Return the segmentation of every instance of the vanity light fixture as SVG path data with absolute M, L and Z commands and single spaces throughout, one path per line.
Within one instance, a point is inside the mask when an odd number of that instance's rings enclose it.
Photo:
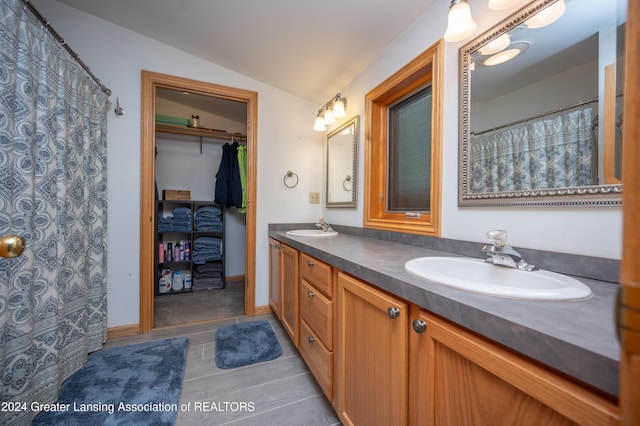
M 331 125 L 336 123 L 335 118 L 341 118 L 346 116 L 346 109 L 347 99 L 343 97 L 339 92 L 319 110 L 315 120 L 313 130 L 318 131 L 326 131 L 326 125 Z
M 448 16 L 448 24 L 444 35 L 444 39 L 449 42 L 458 42 L 468 37 L 476 30 L 477 26 L 472 17 L 470 8 L 466 0 L 451 0 L 450 10 Z
M 485 55 L 492 55 L 501 51 L 505 49 L 509 46 L 510 42 L 510 37 L 507 32 L 479 49 L 480 54 Z
M 484 66 L 493 66 L 501 64 L 509 61 L 513 59 L 521 53 L 528 49 L 529 44 L 525 42 L 520 42 L 518 43 L 514 43 L 507 49 L 499 52 L 491 56 L 484 59 L 479 63 Z
M 525 21 L 525 25 L 529 28 L 535 29 L 544 27 L 554 22 L 562 16 L 566 10 L 566 5 L 565 0 L 560 0 L 540 11 L 532 17 Z
M 316 131 L 325 131 L 326 129 L 326 127 L 324 123 L 324 120 L 321 113 L 319 112 L 315 120 L 315 125 L 314 123 L 313 130 Z

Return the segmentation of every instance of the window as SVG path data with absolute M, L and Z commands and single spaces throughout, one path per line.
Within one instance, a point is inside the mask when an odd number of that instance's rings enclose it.
M 441 107 L 442 103 L 442 86 L 441 65 L 442 40 L 428 49 L 367 94 L 366 99 L 365 164 L 365 227 L 439 236 L 440 232 Z
M 390 107 L 388 120 L 389 120 L 388 148 L 389 161 L 387 211 L 400 212 L 411 211 L 425 213 L 430 212 L 431 126 L 431 87 L 419 91 L 408 98 Z

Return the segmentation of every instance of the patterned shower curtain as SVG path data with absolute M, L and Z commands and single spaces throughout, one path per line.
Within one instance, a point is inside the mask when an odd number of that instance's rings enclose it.
M 0 260 L 0 365 L 2 369 L 0 424 L 28 424 L 33 416 L 32 403 L 50 403 L 56 401 L 61 383 L 85 363 L 88 353 L 100 349 L 106 338 L 106 250 L 107 246 L 106 147 L 106 125 L 109 102 L 107 97 L 58 42 L 39 25 L 34 23 L 19 0 L 3 0 L 0 4 L 0 235 L 17 234 L 26 238 L 26 249 L 21 257 Z
M 471 177 L 469 186 L 471 193 L 477 193 L 587 186 L 594 184 L 596 154 L 594 150 L 595 137 L 592 128 L 592 108 L 585 108 L 548 119 L 544 119 L 526 124 L 520 127 L 512 128 L 472 137 L 470 145 L 470 157 Z

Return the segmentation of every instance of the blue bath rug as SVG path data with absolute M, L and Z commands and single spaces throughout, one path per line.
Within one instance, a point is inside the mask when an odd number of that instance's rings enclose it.
M 189 342 L 187 338 L 181 337 L 124 346 L 102 349 L 90 355 L 85 365 L 62 384 L 57 405 L 68 409 L 56 412 L 52 411 L 42 411 L 33 421 L 33 425 L 95 426 L 100 425 L 173 425 L 180 407 L 179 403 Z
M 278 357 L 282 354 L 282 349 L 279 343 L 272 327 L 268 321 L 254 321 L 222 327 L 216 331 L 215 345 L 215 361 L 218 368 L 227 369 L 239 367 L 261 362 L 272 360 Z

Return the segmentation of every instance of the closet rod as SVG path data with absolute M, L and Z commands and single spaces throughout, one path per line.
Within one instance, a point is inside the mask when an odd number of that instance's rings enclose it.
M 512 126 L 518 124 L 524 123 L 533 120 L 557 113 L 582 106 L 595 102 L 597 102 L 599 98 L 597 97 L 568 106 L 563 107 L 550 111 L 506 124 L 489 129 L 479 132 L 470 132 L 470 134 L 476 136 L 491 132 Z M 625 92 L 621 92 L 616 95 L 616 97 L 623 96 Z
M 82 61 L 78 55 L 65 41 L 49 23 L 49 22 L 29 0 L 21 0 L 22 2 L 46 29 L 51 33 L 58 43 L 60 43 L 74 59 L 96 83 L 107 96 L 111 95 L 111 90 L 104 85 L 91 71 L 89 67 Z

